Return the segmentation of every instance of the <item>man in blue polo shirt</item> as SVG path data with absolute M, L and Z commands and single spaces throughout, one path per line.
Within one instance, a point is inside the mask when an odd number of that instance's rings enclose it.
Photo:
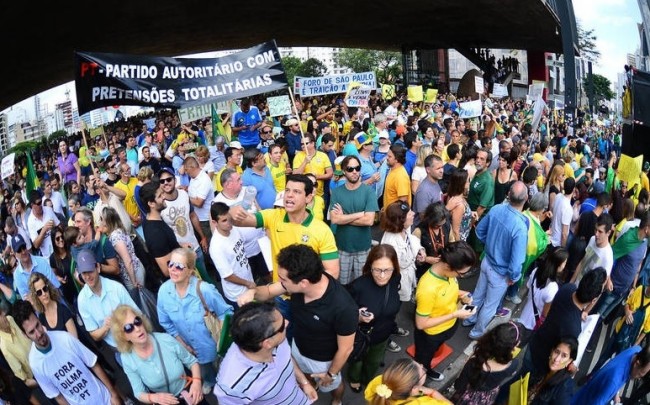
M 15 234 L 11 239 L 12 248 L 15 253 L 17 260 L 17 267 L 14 273 L 14 289 L 17 290 L 22 299 L 26 299 L 29 293 L 29 286 L 28 282 L 30 277 L 33 272 L 37 272 L 42 274 L 47 277 L 50 282 L 58 289 L 61 285 L 49 264 L 48 260 L 40 256 L 32 255 L 26 246 L 26 242 L 20 234 Z
M 257 146 L 260 142 L 259 129 L 263 122 L 257 107 L 251 106 L 250 99 L 247 98 L 242 100 L 240 106 L 240 111 L 236 112 L 233 117 L 232 129 L 237 134 L 238 140 L 245 149 L 258 147 Z
M 261 209 L 266 209 L 273 208 L 276 197 L 276 191 L 270 170 L 266 165 L 263 153 L 257 149 L 247 149 L 244 154 L 244 159 L 246 168 L 242 175 L 242 182 L 244 186 L 254 186 L 257 191 L 256 200 Z

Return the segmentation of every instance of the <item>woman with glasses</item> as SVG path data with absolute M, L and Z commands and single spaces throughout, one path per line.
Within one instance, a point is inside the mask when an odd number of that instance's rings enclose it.
M 401 285 L 399 290 L 400 300 L 404 302 L 411 301 L 416 282 L 415 274 L 416 270 L 416 259 L 424 257 L 419 254 L 421 247 L 419 238 L 410 234 L 410 228 L 413 223 L 414 213 L 406 202 L 397 201 L 388 205 L 385 209 L 380 221 L 380 227 L 384 232 L 380 243 L 390 245 L 397 251 L 401 277 Z
M 368 332 L 370 344 L 368 349 L 363 357 L 349 364 L 348 375 L 350 388 L 355 392 L 360 392 L 364 386 L 368 384 L 375 375 L 383 358 L 390 336 L 397 327 L 396 320 L 401 304 L 398 293 L 401 277 L 397 253 L 391 245 L 381 244 L 371 248 L 362 271 L 362 276 L 353 281 L 349 288 L 349 292 L 359 307 L 359 327 Z
M 427 376 L 434 381 L 440 381 L 444 380 L 444 375 L 432 369 L 430 365 L 435 354 L 443 343 L 454 335 L 459 323 L 458 319 L 466 319 L 475 313 L 475 308 L 467 307 L 472 301 L 471 294 L 465 291 L 460 290 L 457 278 L 461 278 L 469 272 L 471 267 L 476 264 L 476 255 L 473 249 L 465 242 L 460 241 L 448 244 L 441 252 L 440 261 L 434 263 L 428 271 L 424 273 L 418 283 L 415 295 L 416 304 L 414 341 L 415 345 L 415 360 L 422 364 L 427 371 Z
M 216 380 L 216 370 L 217 348 L 203 319 L 205 312 L 199 293 L 199 290 L 209 310 L 215 313 L 222 322 L 226 315 L 233 312 L 232 307 L 226 303 L 220 293 L 212 284 L 200 281 L 196 276 L 197 272 L 195 268 L 196 255 L 191 249 L 183 248 L 178 248 L 171 252 L 168 268 L 170 278 L 159 288 L 157 305 L 159 321 L 162 327 L 191 353 L 197 357 L 204 380 L 202 388 L 204 394 L 211 392 Z
M 64 298 L 69 304 L 75 304 L 78 292 L 73 278 L 75 275 L 71 251 L 65 241 L 63 228 L 59 225 L 52 230 L 51 235 L 53 251 L 49 258 L 50 266 L 61 284 L 60 288 Z
M 192 405 L 204 403 L 201 385 L 201 370 L 196 358 L 173 337 L 165 333 L 152 333 L 152 327 L 150 321 L 142 314 L 135 311 L 129 305 L 120 305 L 113 311 L 111 330 L 117 344 L 117 348 L 121 355 L 122 365 L 131 385 L 134 395 L 141 403 L 150 404 L 185 404 Z M 192 375 L 186 376 L 185 369 L 190 370 Z
M 67 331 L 78 339 L 78 334 L 74 319 L 74 315 L 67 306 L 60 302 L 60 296 L 59 292 L 45 276 L 40 273 L 35 272 L 30 276 L 29 283 L 29 290 L 30 300 L 37 312 L 39 320 L 47 330 Z

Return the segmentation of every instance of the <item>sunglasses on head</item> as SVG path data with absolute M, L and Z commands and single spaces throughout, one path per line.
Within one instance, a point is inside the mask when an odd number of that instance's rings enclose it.
M 407 204 L 403 203 L 400 204 L 400 208 L 403 212 L 407 213 L 409 210 L 409 206 Z
M 142 317 L 136 316 L 134 319 L 133 323 L 124 324 L 123 329 L 126 334 L 129 334 L 133 332 L 136 326 L 142 326 L 143 322 L 141 318 Z
M 361 168 L 360 166 L 356 166 L 352 167 L 353 166 L 349 166 L 344 169 L 349 173 L 351 173 L 355 171 L 358 172 L 360 172 Z
M 159 180 L 161 184 L 170 183 L 176 179 L 173 177 L 168 177 L 166 178 L 162 178 Z
M 271 334 L 260 340 L 262 341 L 268 339 L 280 333 L 284 332 L 286 325 L 286 319 L 283 314 L 282 317 L 282 322 L 278 329 L 276 330 Z
M 186 269 L 186 265 L 177 262 L 169 261 L 168 264 L 168 268 L 174 268 L 177 270 L 182 271 Z

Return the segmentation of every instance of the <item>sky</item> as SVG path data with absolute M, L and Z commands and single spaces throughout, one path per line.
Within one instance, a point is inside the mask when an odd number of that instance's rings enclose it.
M 637 0 L 573 0 L 574 9 L 576 18 L 586 30 L 593 29 L 597 38 L 596 45 L 602 56 L 593 67 L 593 71 L 608 78 L 613 83 L 617 81 L 617 74 L 622 72 L 627 60 L 627 54 L 635 52 L 640 43 L 637 25 L 641 20 Z M 73 106 L 76 106 L 76 98 L 74 82 L 68 82 L 40 94 L 41 104 L 48 104 L 49 113 L 54 110 L 55 105 L 66 100 L 65 91 L 69 88 Z M 33 119 L 34 99 L 30 98 L 14 106 L 14 111 L 9 113 L 9 124 L 13 123 L 17 116 L 28 114 L 27 119 Z

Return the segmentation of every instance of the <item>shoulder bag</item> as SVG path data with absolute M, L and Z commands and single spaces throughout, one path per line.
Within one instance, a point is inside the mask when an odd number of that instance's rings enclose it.
M 216 314 L 208 308 L 206 302 L 200 289 L 200 286 L 202 282 L 201 280 L 197 280 L 196 289 L 197 294 L 201 301 L 205 312 L 203 317 L 206 326 L 209 331 L 214 342 L 217 347 L 217 351 L 219 350 L 219 346 L 221 331 L 221 323 Z
M 349 362 L 354 362 L 361 361 L 368 351 L 370 346 L 371 338 L 370 338 L 373 328 L 374 327 L 359 323 L 356 330 L 354 342 L 353 346 L 353 350 L 349 356 L 348 359 Z M 386 288 L 384 304 L 382 310 L 386 307 L 389 295 L 390 285 L 389 283 Z

